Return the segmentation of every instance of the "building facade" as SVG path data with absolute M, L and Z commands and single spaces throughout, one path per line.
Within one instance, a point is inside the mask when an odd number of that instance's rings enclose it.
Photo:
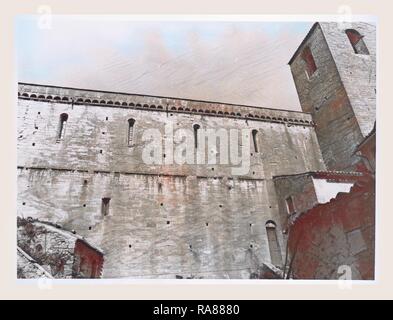
M 212 102 L 20 83 L 18 89 L 18 216 L 49 221 L 76 232 L 94 246 L 100 247 L 105 255 L 102 278 L 169 278 L 249 279 L 260 273 L 264 262 L 280 267 L 284 266 L 286 239 L 279 207 L 280 203 L 273 178 L 277 176 L 351 168 L 353 152 L 367 131 L 370 121 L 375 121 L 375 98 L 369 97 L 367 111 L 355 92 L 349 89 L 338 66 L 344 63 L 343 56 L 354 52 L 345 30 L 338 43 L 326 41 L 327 33 L 332 37 L 339 28 L 337 24 L 321 24 L 317 23 L 290 62 L 303 111 L 299 112 Z M 161 163 L 146 163 L 143 156 L 148 143 L 143 134 L 153 127 L 162 134 L 162 140 L 170 139 L 167 128 L 195 132 L 192 148 L 202 152 L 206 158 L 212 155 L 218 159 L 228 150 L 221 148 L 223 139 L 213 149 L 203 148 L 206 144 L 196 132 L 200 129 L 244 130 L 249 137 L 249 170 L 240 174 L 233 174 L 232 166 L 222 162 L 199 164 L 174 164 L 167 160 L 172 157 L 170 150 L 163 148 Z M 376 33 L 360 24 L 359 30 L 370 57 L 367 63 L 375 64 L 375 42 L 368 42 Z M 313 82 L 306 74 L 311 53 L 316 69 Z M 319 114 L 313 110 L 317 97 L 328 97 Z M 332 46 L 342 48 L 332 55 Z M 172 139 L 174 147 L 183 143 Z M 350 51 L 343 52 L 348 42 Z M 155 146 L 166 144 L 155 141 Z M 359 83 L 364 75 L 359 73 Z

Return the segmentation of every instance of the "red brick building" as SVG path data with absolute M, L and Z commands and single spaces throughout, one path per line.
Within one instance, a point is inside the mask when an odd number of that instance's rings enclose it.
M 296 279 L 339 279 L 342 274 L 343 267 L 350 271 L 349 279 L 358 280 L 370 280 L 375 279 L 375 130 L 357 147 L 357 154 L 360 158 L 358 165 L 359 173 L 322 173 L 314 174 L 312 179 L 325 176 L 327 184 L 331 184 L 330 189 L 342 190 L 335 195 L 331 192 L 329 201 L 318 201 L 318 197 L 313 196 L 318 193 L 317 184 L 313 184 L 314 189 L 307 183 L 300 184 L 296 183 L 296 188 L 288 182 L 295 177 L 277 177 L 275 181 L 278 192 L 282 197 L 285 192 L 295 192 L 292 196 L 284 198 L 282 202 L 286 201 L 288 243 L 286 264 L 284 268 L 287 276 Z M 349 182 L 354 183 L 349 190 L 344 190 L 343 184 Z

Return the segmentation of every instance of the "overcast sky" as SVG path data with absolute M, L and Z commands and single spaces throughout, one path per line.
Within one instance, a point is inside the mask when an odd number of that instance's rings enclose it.
M 312 25 L 312 22 L 258 22 L 164 21 L 160 22 L 134 21 L 130 19 L 100 18 L 88 18 L 80 16 L 54 16 L 49 29 L 40 28 L 37 18 L 33 16 L 20 16 L 16 22 L 16 42 L 18 70 L 18 81 L 93 89 L 216 101 L 285 109 L 300 110 L 299 103 L 290 70 L 287 64 L 292 55 Z

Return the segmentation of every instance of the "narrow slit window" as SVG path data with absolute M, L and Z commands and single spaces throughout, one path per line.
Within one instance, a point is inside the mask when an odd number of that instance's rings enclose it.
M 307 47 L 303 50 L 302 57 L 306 64 L 306 69 L 308 77 L 311 77 L 317 69 L 317 67 L 312 53 L 310 48 L 308 47 Z
M 128 141 L 128 145 L 129 147 L 133 146 L 134 130 L 135 120 L 133 119 L 129 119 L 128 122 L 128 135 L 127 137 Z
M 269 248 L 271 258 L 271 262 L 273 265 L 281 267 L 282 265 L 282 258 L 281 251 L 277 236 L 276 228 L 276 224 L 275 222 L 270 220 L 266 224 L 266 229 Z
M 200 125 L 199 124 L 195 124 L 193 125 L 194 133 L 194 142 L 195 148 L 198 148 L 198 130 L 200 129 Z
M 258 152 L 258 143 L 257 138 L 258 130 L 254 129 L 253 131 L 252 129 L 252 135 L 254 150 L 257 154 Z
M 64 113 L 63 112 L 60 116 L 59 122 L 58 133 L 58 140 L 60 140 L 64 138 L 65 133 L 66 125 L 68 118 L 68 114 Z
M 295 209 L 293 199 L 293 197 L 291 196 L 287 198 L 286 199 L 287 210 L 288 214 L 292 214 L 295 213 Z
M 369 52 L 367 47 L 363 39 L 363 37 L 357 30 L 351 29 L 347 29 L 345 32 L 352 46 L 355 53 L 358 54 L 362 54 L 369 55 Z
M 106 198 L 102 198 L 102 203 L 101 210 L 102 216 L 107 216 L 109 213 L 109 206 L 111 198 L 105 197 Z

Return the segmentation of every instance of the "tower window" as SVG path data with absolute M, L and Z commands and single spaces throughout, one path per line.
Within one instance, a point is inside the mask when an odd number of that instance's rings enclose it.
M 135 120 L 133 119 L 129 119 L 128 122 L 128 145 L 130 148 L 133 144 L 134 128 Z
M 306 69 L 308 77 L 311 77 L 317 69 L 317 67 L 312 53 L 310 48 L 309 47 L 305 47 L 302 54 L 302 57 L 306 64 Z
M 253 131 L 252 129 L 252 138 L 253 140 L 254 150 L 257 154 L 258 152 L 258 147 L 257 138 L 258 130 L 254 129 Z
M 269 248 L 271 259 L 272 264 L 276 266 L 282 266 L 282 259 L 281 252 L 277 236 L 276 228 L 276 224 L 274 221 L 270 220 L 266 222 L 266 226 L 267 236 L 268 240 Z
M 353 29 L 348 29 L 345 31 L 350 42 L 352 46 L 355 53 L 358 54 L 362 54 L 369 55 L 369 52 L 365 43 L 364 44 L 363 36 L 357 31 Z
M 109 213 L 109 206 L 111 198 L 105 197 L 106 198 L 102 198 L 102 203 L 101 210 L 102 216 L 107 216 Z
M 193 125 L 194 135 L 194 140 L 195 148 L 198 148 L 198 130 L 200 129 L 200 125 L 199 124 L 195 124 Z
M 65 133 L 66 125 L 68 118 L 68 114 L 64 113 L 63 112 L 60 116 L 59 122 L 58 133 L 58 140 L 60 140 L 64 138 Z
M 286 200 L 287 210 L 288 214 L 292 214 L 295 213 L 295 209 L 293 199 L 291 195 L 290 197 L 286 198 L 285 202 Z

